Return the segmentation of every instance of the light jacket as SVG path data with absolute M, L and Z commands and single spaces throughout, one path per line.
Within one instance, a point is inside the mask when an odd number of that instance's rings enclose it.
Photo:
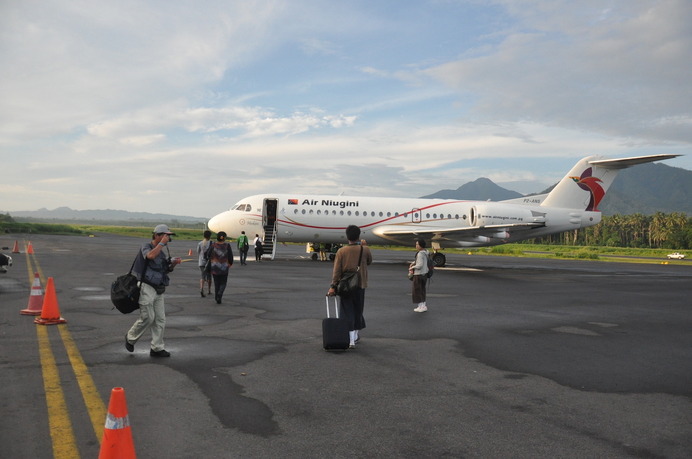
M 413 266 L 414 275 L 424 275 L 428 273 L 428 261 L 427 263 L 428 254 L 427 250 L 423 249 L 417 252 L 415 262 Z

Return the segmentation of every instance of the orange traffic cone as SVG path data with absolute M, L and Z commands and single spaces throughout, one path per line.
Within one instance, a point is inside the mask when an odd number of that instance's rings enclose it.
M 31 242 L 28 242 L 27 249 L 27 254 L 34 254 L 33 246 L 32 246 Z
M 192 249 L 189 249 L 188 256 L 194 255 L 193 254 Z
M 15 241 L 12 253 L 20 253 L 19 248 L 18 242 L 16 239 Z
M 42 312 L 42 307 L 44 300 L 44 296 L 40 281 L 39 273 L 36 272 L 33 284 L 31 288 L 31 292 L 27 308 L 22 310 L 20 310 L 20 314 L 27 315 L 40 315 Z
M 99 459 L 123 459 L 136 458 L 129 419 L 124 388 L 117 387 L 112 389 L 104 431 L 99 454 Z
M 66 323 L 67 321 L 60 316 L 59 308 L 57 298 L 55 291 L 53 278 L 49 277 L 47 281 L 47 285 L 42 306 L 41 317 L 35 318 L 34 323 L 45 325 Z

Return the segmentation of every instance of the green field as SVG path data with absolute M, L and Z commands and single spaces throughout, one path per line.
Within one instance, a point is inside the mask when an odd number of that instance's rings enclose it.
M 67 224 L 32 223 L 5 223 L 1 225 L 0 229 L 7 233 L 30 235 L 28 234 L 50 234 L 63 235 L 86 236 L 94 236 L 105 233 L 142 238 L 149 238 L 152 234 L 152 227 L 118 226 L 87 225 Z M 188 240 L 202 239 L 202 230 L 198 229 L 182 228 L 171 228 L 175 231 L 177 239 Z
M 500 246 L 474 249 L 474 254 L 505 255 L 525 257 L 554 258 L 588 260 L 613 261 L 635 263 L 685 262 L 677 260 L 669 260 L 665 257 L 672 250 L 664 249 L 626 248 L 590 246 L 568 246 L 513 243 Z

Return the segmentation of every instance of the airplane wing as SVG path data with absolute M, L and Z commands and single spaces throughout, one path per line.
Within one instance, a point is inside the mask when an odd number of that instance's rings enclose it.
M 536 222 L 532 223 L 524 223 L 478 226 L 474 227 L 438 228 L 423 227 L 412 229 L 410 225 L 403 227 L 390 225 L 376 227 L 372 231 L 376 236 L 398 242 L 407 240 L 409 244 L 412 239 L 421 236 L 432 236 L 433 242 L 442 242 L 446 241 L 461 242 L 476 242 L 479 237 L 502 240 L 510 238 L 510 233 L 514 233 L 528 231 L 532 229 L 545 226 L 545 222 Z

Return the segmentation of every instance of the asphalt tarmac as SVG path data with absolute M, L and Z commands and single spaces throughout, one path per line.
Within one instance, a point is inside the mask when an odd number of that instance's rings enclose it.
M 639 457 L 689 458 L 692 445 L 692 261 L 633 264 L 447 254 L 448 267 L 437 270 L 429 287 L 428 313 L 414 313 L 406 271 L 414 251 L 375 250 L 366 297 L 366 328 L 355 351 L 323 352 L 321 327 L 332 264 L 309 259 L 302 245 L 280 246 L 276 260 L 255 263 L 251 251 L 247 267 L 234 264 L 222 305 L 200 295 L 196 257 L 187 255 L 197 242 L 173 240 L 170 255 L 193 259 L 176 268 L 166 295 L 167 323 L 165 339 L 171 358 L 150 358 L 148 332 L 130 354 L 124 348 L 124 335 L 138 314 L 122 315 L 110 305 L 109 286 L 116 276 L 126 272 L 143 240 L 109 235 L 90 237 L 36 235 L 30 238 L 34 254 L 13 254 L 14 266 L 0 277 L 0 456 L 10 458 L 69 457 L 61 448 L 73 441 L 78 457 L 96 457 L 112 388 L 124 387 L 135 452 L 142 458 L 284 458 Z M 34 273 L 40 271 L 43 289 L 52 276 L 64 325 L 38 325 L 18 311 L 27 307 Z M 14 247 L 15 235 L 3 235 L 0 246 Z M 61 392 L 65 403 L 51 402 Z M 23 252 L 27 236 L 18 238 Z M 51 356 L 56 370 L 51 379 Z

